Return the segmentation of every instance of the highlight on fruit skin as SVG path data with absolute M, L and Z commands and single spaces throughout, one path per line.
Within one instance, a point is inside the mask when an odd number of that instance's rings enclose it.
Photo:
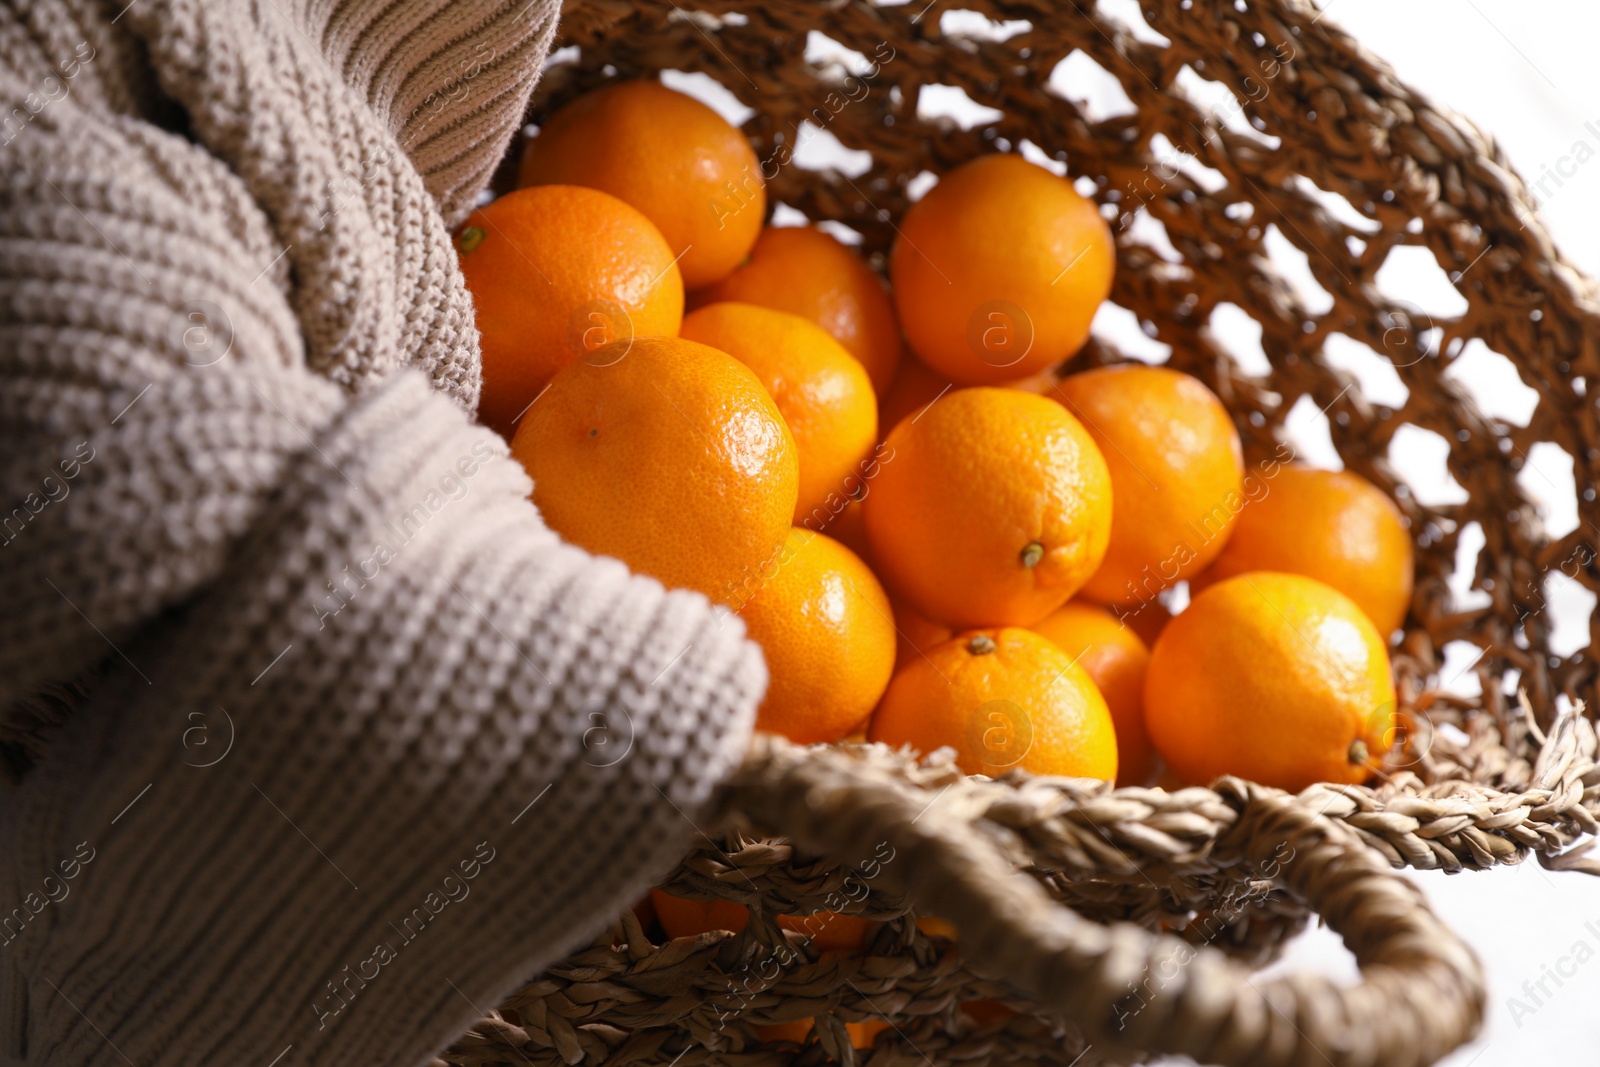
M 528 142 L 519 170 L 519 184 L 524 187 L 557 184 L 584 186 L 607 192 L 634 206 L 658 227 L 679 263 L 686 289 L 720 281 L 744 259 L 761 231 L 767 203 L 761 164 L 745 136 L 704 103 L 651 79 L 610 82 L 572 101 L 548 118 L 537 137 Z
M 925 755 L 945 747 L 954 749 L 957 766 L 965 773 L 996 776 L 1016 767 L 1037 774 L 1114 780 L 1117 772 L 1117 747 L 1110 711 L 1088 674 L 1052 641 L 1022 628 L 965 631 L 916 658 L 897 672 L 868 726 L 868 740 L 906 747 Z
M 898 226 L 889 266 L 896 311 L 912 351 L 934 371 L 963 385 L 994 384 L 1028 377 L 1075 354 L 1086 340 L 1097 308 L 1110 292 L 1116 257 L 1111 231 L 1094 203 L 1081 196 L 1067 180 L 1012 153 L 980 156 L 948 171 L 924 197 L 911 206 Z
M 717 284 L 692 291 L 687 297 L 689 310 L 724 301 L 744 302 L 800 315 L 827 331 L 863 365 L 878 395 L 883 395 L 895 380 L 901 360 L 901 336 L 893 305 L 883 279 L 852 249 L 827 232 L 814 226 L 768 226 L 761 232 L 745 261 Z
M 1239 435 L 1224 404 L 1206 385 L 1194 377 L 1166 367 L 1123 364 L 1084 371 L 1062 379 L 1052 394 L 1083 423 L 1099 446 L 1108 467 L 1115 504 L 1109 544 L 1103 563 L 1084 586 L 1084 595 L 1104 605 L 1127 605 L 1147 601 L 1207 567 L 1223 550 L 1245 503 L 1243 458 Z
M 797 495 L 798 471 L 794 441 L 770 395 L 750 369 L 721 351 L 681 338 L 643 337 L 602 349 L 562 370 L 523 419 L 511 450 L 533 478 L 533 499 L 550 528 L 567 540 L 596 554 L 612 556 L 671 588 L 695 589 L 719 604 L 741 604 L 787 537 Z
M 813 514 L 826 513 L 831 498 L 839 501 L 859 477 L 878 440 L 877 405 L 871 382 L 863 366 L 825 330 L 803 317 L 771 308 L 731 301 L 705 305 L 685 317 L 679 335 L 724 351 L 749 367 L 767 388 L 795 439 L 799 469 L 799 494 L 793 520 L 797 525 Z
M 1030 628 L 1053 642 L 1082 666 L 1105 700 L 1112 717 L 1117 740 L 1119 785 L 1149 785 L 1158 763 L 1148 737 L 1144 716 L 1144 685 L 1151 652 L 1138 634 L 1104 607 L 1075 598 Z
M 782 550 L 748 600 L 736 609 L 750 638 L 762 646 L 769 672 L 768 689 L 757 712 L 757 730 L 780 734 L 801 745 L 841 741 L 873 711 L 888 684 L 894 668 L 896 638 L 890 602 L 872 571 L 848 548 L 829 537 L 795 527 L 789 531 Z
M 1396 696 L 1385 640 L 1351 599 L 1313 578 L 1275 572 L 1249 572 L 1221 582 L 1205 590 L 1166 626 L 1152 651 L 1145 682 L 1145 722 L 1152 743 L 1180 780 L 1201 785 L 1230 774 L 1295 793 L 1317 782 L 1359 784 L 1372 776 L 1393 739 Z
M 460 267 L 474 306 L 483 364 L 479 419 L 510 440 L 520 417 L 557 372 L 604 345 L 644 335 L 676 336 L 682 320 L 685 287 L 671 250 L 657 227 L 634 207 L 602 191 L 569 185 L 554 185 L 510 192 L 473 211 L 456 238 Z
M 929 619 L 956 627 L 1027 625 L 1049 613 L 1079 590 L 1104 559 L 1113 522 L 1112 486 L 1105 461 L 1086 429 L 1058 402 L 1002 388 L 978 387 L 950 391 L 916 416 L 900 421 L 885 441 L 894 458 L 885 462 L 862 504 L 873 560 L 889 592 Z
M 1223 551 L 1206 571 L 1194 577 L 1190 591 L 1197 593 L 1215 582 L 1252 570 L 1269 570 L 1300 574 L 1322 581 L 1355 600 L 1385 638 L 1400 627 L 1410 606 L 1414 576 L 1413 539 L 1403 516 L 1391 499 L 1369 481 L 1351 472 L 1322 470 L 1296 465 L 1275 465 L 1259 472 L 1260 494 L 1250 493 Z

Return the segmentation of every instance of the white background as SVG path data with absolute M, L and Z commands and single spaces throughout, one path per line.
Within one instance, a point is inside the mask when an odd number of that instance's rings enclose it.
M 1600 277 L 1600 61 L 1593 50 L 1600 39 L 1600 9 L 1590 0 L 1330 0 L 1324 16 L 1342 26 L 1394 67 L 1401 78 L 1439 103 L 1462 113 L 1495 138 L 1531 186 L 1585 140 L 1597 155 L 1581 166 L 1567 161 L 1561 187 L 1546 177 L 1539 213 L 1565 254 L 1586 274 Z M 1592 1064 L 1600 1062 L 1600 879 L 1579 874 L 1547 872 L 1531 861 L 1519 867 L 1449 876 L 1425 871 L 1410 874 L 1445 920 L 1474 946 L 1488 970 L 1491 992 L 1487 1025 L 1481 1038 L 1445 1061 L 1451 1067 L 1525 1067 L 1530 1064 Z M 1356 979 L 1348 956 L 1331 932 L 1316 930 L 1301 938 L 1275 970 L 1312 969 Z M 1556 604 L 1568 633 L 1587 633 L 1586 604 Z M 1550 994 L 1537 1006 L 1522 987 L 1543 978 Z M 1535 1011 L 1512 1010 L 1512 995 Z M 1558 965 L 1573 975 L 1553 980 Z M 1594 120 L 1597 133 L 1583 128 Z

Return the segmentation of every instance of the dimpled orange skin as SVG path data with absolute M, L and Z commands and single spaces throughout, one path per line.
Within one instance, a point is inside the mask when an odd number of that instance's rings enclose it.
M 1101 606 L 1076 599 L 1062 606 L 1030 629 L 1052 641 L 1083 667 L 1107 703 L 1116 733 L 1118 756 L 1118 785 L 1148 785 L 1157 764 L 1145 729 L 1143 707 L 1144 682 L 1150 651 L 1138 635 Z
M 683 282 L 662 234 L 639 211 L 605 193 L 569 185 L 512 192 L 471 213 L 456 239 L 462 272 L 472 297 L 480 336 L 483 382 L 479 413 L 482 422 L 510 438 L 516 419 L 555 373 L 591 349 L 624 335 L 677 335 L 683 312 Z
M 955 168 L 907 211 L 890 254 L 890 275 L 896 309 L 910 347 L 931 369 L 961 384 L 992 384 L 1024 378 L 1073 355 L 1085 342 L 1097 308 L 1110 292 L 1116 256 L 1110 231 L 1094 203 L 1079 195 L 1070 182 L 1013 154 L 983 156 Z
M 1395 694 L 1385 642 L 1355 602 L 1313 578 L 1270 572 L 1252 572 L 1221 582 L 1202 593 L 1168 625 L 1154 647 L 1146 674 L 1145 719 L 1151 742 L 1181 781 L 1205 785 L 1221 775 L 1234 775 L 1295 793 L 1316 782 L 1356 784 L 1368 779 L 1390 738 Z
M 691 309 L 721 301 L 740 301 L 798 314 L 826 330 L 861 362 L 879 395 L 889 388 L 901 358 L 900 329 L 884 281 L 852 249 L 824 231 L 808 227 L 768 227 L 762 231 L 745 262 L 717 284 L 691 293 L 688 298 Z
M 829 517 L 828 502 L 845 498 L 847 479 L 859 478 L 863 462 L 878 441 L 876 396 L 861 364 L 824 330 L 800 316 L 751 304 L 730 302 L 708 305 L 689 314 L 684 320 L 679 335 L 728 353 L 754 371 L 773 398 L 795 440 L 799 465 L 799 492 L 793 521 L 799 523 L 814 515 Z
M 750 369 L 719 350 L 678 338 L 638 338 L 603 348 L 562 371 L 524 417 L 511 448 L 533 478 L 533 498 L 550 527 L 566 539 L 594 553 L 613 556 L 668 586 L 698 590 L 719 603 L 740 603 L 787 535 L 797 493 L 796 446 L 771 398 Z
M 1104 604 L 1135 604 L 1206 568 L 1222 550 L 1244 504 L 1242 452 L 1237 431 L 1221 401 L 1199 379 L 1162 367 L 1123 365 L 1086 371 L 1063 379 L 1054 395 L 1086 426 L 1106 459 L 1116 502 L 1110 544 L 1104 562 L 1083 589 L 1086 596 Z
M 1362 607 L 1382 635 L 1391 635 L 1403 622 L 1411 600 L 1414 567 L 1412 539 L 1399 510 L 1381 490 L 1356 474 L 1282 465 L 1274 477 L 1261 479 L 1267 491 L 1245 505 L 1224 550 L 1212 565 L 1192 582 L 1193 593 L 1219 581 L 1252 570 L 1280 571 L 1313 577 L 1344 593 Z
M 770 679 L 755 727 L 804 744 L 840 741 L 861 723 L 879 701 L 893 671 L 896 639 L 891 606 L 877 579 L 861 560 L 834 539 L 793 527 L 776 562 L 739 612 L 750 638 L 763 647 Z
M 760 165 L 745 135 L 704 104 L 653 80 L 613 82 L 574 100 L 552 116 L 527 147 L 519 171 L 520 186 L 560 184 L 585 186 L 605 191 L 633 205 L 658 226 L 679 263 L 688 289 L 715 283 L 735 268 L 750 250 L 762 228 L 767 203 Z
M 955 750 L 957 766 L 965 773 L 995 776 L 1015 767 L 1037 774 L 1114 780 L 1117 772 L 1117 748 L 1110 711 L 1086 672 L 1051 641 L 1025 629 L 1007 628 L 964 632 L 927 651 L 896 674 L 868 728 L 869 741 L 908 746 L 925 755 L 947 745 Z
M 1104 557 L 1113 520 L 1111 482 L 1104 459 L 1083 427 L 1057 402 L 1022 392 L 984 387 L 951 391 L 913 419 L 905 419 L 890 433 L 881 467 L 863 504 L 874 564 L 892 595 L 931 619 L 959 628 L 1032 624 L 1078 591 Z

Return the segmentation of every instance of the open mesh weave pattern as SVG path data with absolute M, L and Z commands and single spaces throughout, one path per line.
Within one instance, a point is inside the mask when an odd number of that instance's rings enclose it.
M 1408 517 L 1417 545 L 1416 592 L 1394 660 L 1405 740 L 1373 786 L 1315 786 L 1295 799 L 1237 782 L 1167 793 L 1013 777 L 981 785 L 955 816 L 1085 918 L 1129 921 L 1252 964 L 1265 960 L 1327 900 L 1291 878 L 1266 876 L 1222 843 L 1274 805 L 1292 804 L 1345 852 L 1344 864 L 1482 869 L 1535 856 L 1547 866 L 1600 870 L 1573 842 L 1596 831 L 1600 804 L 1592 653 L 1553 654 L 1544 582 L 1556 572 L 1600 592 L 1597 420 L 1586 389 L 1600 374 L 1600 306 L 1594 286 L 1559 255 L 1497 145 L 1463 119 L 1424 100 L 1308 4 L 1294 0 L 1148 0 L 1119 19 L 1092 4 L 965 0 L 885 6 L 861 1 L 744 3 L 598 0 L 570 7 L 531 121 L 604 80 L 674 70 L 708 74 L 754 111 L 745 127 L 765 167 L 770 199 L 851 228 L 880 267 L 900 216 L 925 179 L 984 152 L 1019 151 L 1055 164 L 1104 207 L 1120 257 L 1111 302 L 1133 314 L 1169 364 L 1204 379 L 1232 410 L 1251 466 L 1283 444 L 1291 411 L 1321 412 L 1342 464 L 1386 490 Z M 1188 978 L 1144 996 L 1138 971 L 1077 989 L 1085 1009 L 1053 1013 L 1004 967 L 979 978 L 949 942 L 918 930 L 896 878 L 863 878 L 861 857 L 825 830 L 796 851 L 798 813 L 756 809 L 817 769 L 769 753 L 729 791 L 728 816 L 665 883 L 677 895 L 735 899 L 752 907 L 752 925 L 737 938 L 654 944 L 632 918 L 531 985 L 451 1051 L 452 1064 L 780 1063 L 1027 1060 L 1090 1063 L 1117 1046 L 1173 1049 L 1227 1063 L 1428 1063 L 1472 1031 L 1476 965 L 1458 958 L 1460 996 L 1426 1006 L 1456 1032 L 1349 1038 L 1363 994 L 1318 988 L 1299 1008 L 1233 1006 L 1247 1021 L 1229 1044 L 1179 1007 Z M 772 916 L 842 909 L 885 921 L 864 955 L 839 960 L 802 948 L 753 994 L 739 968 L 785 941 Z M 1526 426 L 1487 415 L 1450 368 L 1480 346 L 1508 358 L 1538 401 Z M 1397 247 L 1425 248 L 1462 297 L 1463 312 L 1450 319 L 1384 294 L 1376 275 Z M 889 793 L 968 794 L 947 768 L 919 768 L 880 750 L 813 753 Z M 1524 485 L 1533 449 L 1556 447 L 1573 463 L 1578 525 L 1551 537 Z M 1447 502 L 1423 503 L 1390 463 L 1390 443 L 1400 434 L 1431 434 L 1459 491 Z M 1405 388 L 1401 407 L 1378 405 L 1326 353 L 1334 334 L 1365 345 Z M 1069 72 L 1110 74 L 1133 106 L 1098 120 L 1054 71 L 1070 55 Z M 1228 350 L 1211 329 L 1219 305 L 1259 325 L 1266 369 Z M 1184 1039 L 1085 1038 L 1135 1001 Z M 871 159 L 860 174 L 806 169 L 804 139 L 822 132 Z M 954 87 L 995 116 L 970 128 L 930 114 L 928 104 Z M 816 1015 L 819 1025 L 804 1045 L 759 1043 L 750 1026 Z M 1024 1010 L 1013 1020 L 981 1027 L 956 1009 L 962 1001 L 997 997 Z M 1473 645 L 1478 694 L 1440 675 L 1449 643 Z M 840 1022 L 886 1015 L 896 1024 L 869 1051 L 850 1049 Z M 1449 587 L 1469 527 L 1485 542 L 1465 575 L 1470 609 Z M 807 60 L 811 31 L 860 54 L 856 64 Z M 1096 339 L 1065 370 L 1126 358 Z

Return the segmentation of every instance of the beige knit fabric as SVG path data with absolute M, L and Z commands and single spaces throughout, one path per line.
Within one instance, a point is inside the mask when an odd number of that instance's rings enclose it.
M 477 337 L 446 226 L 468 209 L 519 121 L 551 38 L 555 2 L 386 0 L 12 0 L 0 15 L 0 604 L 0 734 L 13 772 L 0 805 L 0 1057 L 31 1064 L 422 1064 L 513 985 L 609 920 L 683 849 L 709 794 L 745 746 L 766 674 L 736 619 L 559 542 L 527 500 L 530 484 L 498 439 L 469 420 L 478 389 Z

